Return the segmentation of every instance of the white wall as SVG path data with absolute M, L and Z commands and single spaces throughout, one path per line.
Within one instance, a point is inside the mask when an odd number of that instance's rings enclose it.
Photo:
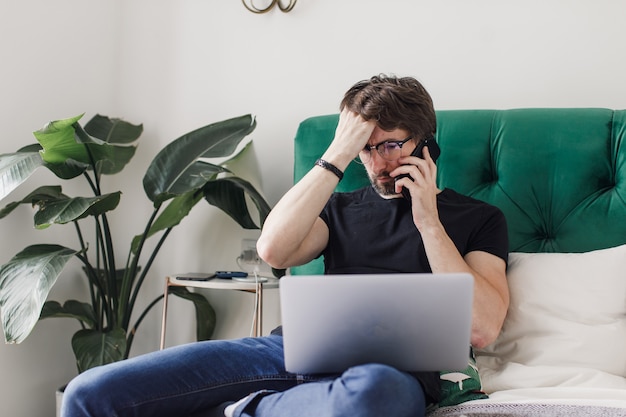
M 118 83 L 116 27 L 118 10 L 116 1 L 89 2 L 74 0 L 23 0 L 17 1 L 1 0 L 0 5 L 0 124 L 2 131 L 0 141 L 0 153 L 12 152 L 24 145 L 36 142 L 31 133 L 50 120 L 99 110 L 103 112 L 114 111 L 114 86 Z M 78 329 L 77 324 L 68 320 L 42 322 L 22 345 L 6 345 L 0 341 L 0 394 L 2 415 L 50 417 L 54 414 L 54 388 L 66 383 L 76 372 L 70 342 L 72 333 Z M 39 242 L 75 244 L 61 229 L 32 233 L 26 230 L 32 223 L 32 217 L 26 208 L 0 222 L 0 262 L 4 263 L 28 244 Z M 81 279 L 74 273 L 69 273 L 53 290 L 52 298 L 62 300 L 79 296 L 84 292 Z M 35 187 L 31 186 L 20 192 L 13 193 L 2 205 L 21 198 Z
M 16 2 L 5 0 L 0 5 L 0 120 L 4 130 L 0 152 L 9 152 L 33 140 L 30 133 L 47 121 L 86 112 L 88 116 L 98 112 L 145 124 L 138 155 L 123 177 L 109 180 L 110 187 L 121 187 L 127 213 L 113 220 L 121 246 L 140 229 L 150 209 L 139 183 L 146 166 L 161 147 L 181 134 L 205 124 L 248 113 L 257 115 L 258 126 L 253 134 L 254 150 L 241 173 L 260 185 L 273 205 L 292 182 L 292 139 L 300 120 L 312 115 L 334 113 L 344 91 L 354 82 L 380 72 L 417 76 L 428 87 L 437 108 L 588 107 L 626 108 L 626 58 L 623 52 L 625 3 L 620 0 L 528 0 L 524 2 L 495 0 L 384 0 L 300 0 L 292 12 L 255 15 L 245 10 L 238 0 L 105 0 L 23 0 Z M 40 323 L 29 339 L 21 346 L 0 345 L 2 415 L 21 417 L 50 417 L 54 411 L 53 389 L 75 375 L 68 341 L 76 325 L 59 320 Z M 170 236 L 144 290 L 146 301 L 161 292 L 163 275 L 178 271 L 235 268 L 242 237 L 257 237 L 259 232 L 239 230 L 222 212 L 203 204 Z M 245 294 L 229 295 L 213 291 L 209 297 L 219 310 L 219 337 L 235 337 L 248 334 L 252 300 Z M 33 239 L 73 240 L 66 230 L 26 233 L 23 225 L 31 220 L 26 213 L 0 222 L 0 262 L 4 262 Z M 159 308 L 138 332 L 135 355 L 158 347 Z M 54 290 L 55 300 L 82 293 L 80 274 L 71 272 Z M 168 331 L 168 345 L 191 340 L 191 325 L 172 324 Z M 269 294 L 266 331 L 279 321 L 275 294 Z M 191 316 L 187 305 L 174 300 L 171 311 L 180 323 Z M 31 190 L 13 193 L 16 200 Z

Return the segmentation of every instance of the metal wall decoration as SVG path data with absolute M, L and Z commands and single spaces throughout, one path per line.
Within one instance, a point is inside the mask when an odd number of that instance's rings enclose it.
M 277 6 L 281 11 L 286 13 L 292 10 L 298 0 L 287 0 L 286 5 L 283 5 L 283 2 L 280 0 L 272 0 L 268 6 L 264 7 L 259 7 L 254 5 L 254 0 L 242 0 L 242 2 L 246 8 L 250 11 L 254 13 L 260 14 L 265 13 L 269 11 L 275 7 L 273 6 Z

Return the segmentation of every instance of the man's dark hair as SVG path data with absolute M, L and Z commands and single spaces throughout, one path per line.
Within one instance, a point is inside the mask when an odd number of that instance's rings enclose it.
M 422 84 L 412 77 L 399 77 L 384 75 L 379 75 L 366 80 L 358 82 L 346 92 L 340 106 L 341 111 L 345 108 L 359 114 L 366 120 L 375 120 L 378 126 L 385 131 L 389 131 L 400 128 L 406 130 L 418 141 L 433 136 L 436 130 L 436 116 L 431 97 Z

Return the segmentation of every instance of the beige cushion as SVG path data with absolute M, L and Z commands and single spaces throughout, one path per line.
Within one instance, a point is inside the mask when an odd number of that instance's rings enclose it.
M 496 342 L 487 348 L 476 352 L 484 389 L 487 393 L 507 389 L 552 386 L 625 387 L 626 370 L 626 245 L 579 254 L 565 253 L 511 253 L 507 275 L 511 294 L 510 307 L 501 333 Z

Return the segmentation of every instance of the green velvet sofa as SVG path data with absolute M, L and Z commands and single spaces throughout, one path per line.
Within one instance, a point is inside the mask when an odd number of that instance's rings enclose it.
M 442 150 L 438 163 L 438 184 L 498 206 L 505 214 L 509 228 L 511 257 L 507 273 L 511 290 L 511 306 L 500 338 L 492 346 L 476 353 L 483 389 L 491 398 L 438 409 L 432 415 L 603 415 L 626 415 L 626 111 L 595 108 L 531 108 L 504 110 L 444 110 L 437 112 L 437 140 Z M 294 180 L 298 181 L 312 166 L 333 138 L 338 114 L 311 117 L 301 123 L 295 138 Z M 347 169 L 336 191 L 348 191 L 369 184 L 363 168 L 354 162 Z M 323 274 L 323 259 L 290 269 L 291 274 Z

